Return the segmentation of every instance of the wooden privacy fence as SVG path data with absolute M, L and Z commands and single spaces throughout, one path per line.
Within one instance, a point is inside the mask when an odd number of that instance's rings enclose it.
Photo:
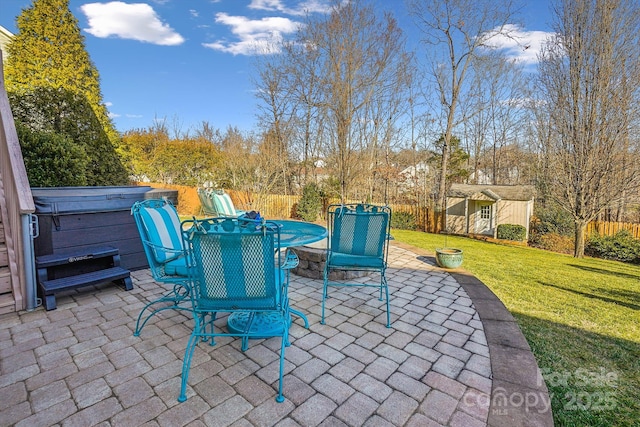
M 290 218 L 296 215 L 296 206 L 300 199 L 300 196 L 289 195 L 291 196 L 270 194 L 266 195 L 251 195 L 252 203 L 248 203 L 246 194 L 229 190 L 228 192 L 234 202 L 246 209 L 250 208 L 259 211 L 264 218 Z M 436 233 L 440 231 L 440 224 L 432 210 L 425 207 L 407 204 L 389 204 L 392 211 L 392 215 L 399 212 L 406 212 L 411 214 L 415 218 L 416 224 L 419 230 Z M 338 199 L 334 200 L 327 200 L 326 205 L 322 211 L 320 220 L 324 218 L 324 214 L 328 205 L 332 203 L 339 203 Z
M 239 191 L 227 190 L 237 208 L 239 209 L 260 211 L 262 217 L 275 219 L 292 218 L 295 214 L 295 208 L 301 196 L 266 194 L 268 195 L 254 194 Z M 407 212 L 413 215 L 419 230 L 432 233 L 440 233 L 441 225 L 432 209 L 415 205 L 405 204 L 390 204 L 392 213 Z M 155 183 L 140 183 L 140 185 L 149 185 L 156 188 L 174 189 L 178 191 L 178 210 L 181 216 L 200 215 L 200 202 L 195 187 Z M 629 230 L 636 239 L 640 239 L 640 224 L 616 222 L 593 221 L 587 225 L 586 234 L 597 233 L 601 235 L 614 235 L 619 231 L 624 229 Z M 337 200 L 331 200 L 330 203 L 340 202 Z
M 634 223 L 613 222 L 597 221 L 593 221 L 588 224 L 586 228 L 586 234 L 587 236 L 591 234 L 596 233 L 602 236 L 613 236 L 618 232 L 622 230 L 628 230 L 632 234 L 635 239 L 640 239 L 640 224 Z
M 266 218 L 281 219 L 294 217 L 296 206 L 301 196 L 266 194 L 251 194 L 241 191 L 227 190 L 237 209 L 250 210 L 255 210 L 260 212 L 262 216 Z M 178 204 L 177 208 L 180 215 L 189 217 L 195 215 L 200 215 L 200 202 L 195 187 L 157 183 L 139 183 L 139 185 L 148 185 L 155 188 L 173 189 L 178 191 Z M 402 212 L 410 213 L 414 217 L 419 230 L 433 233 L 437 233 L 441 231 L 440 223 L 432 209 L 408 204 L 390 204 L 392 214 Z M 326 201 L 328 203 L 339 203 L 338 199 Z M 318 218 L 321 222 L 324 217 Z M 322 215 L 327 210 L 323 209 Z

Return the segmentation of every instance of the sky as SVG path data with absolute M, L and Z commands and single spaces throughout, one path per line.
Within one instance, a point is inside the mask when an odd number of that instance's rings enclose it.
M 274 48 L 267 42 L 273 35 L 284 38 L 292 36 L 305 17 L 305 13 L 320 14 L 328 10 L 329 0 L 136 0 L 95 2 L 84 0 L 70 0 L 69 5 L 85 38 L 85 46 L 100 75 L 103 99 L 118 130 L 145 129 L 162 119 L 171 131 L 185 132 L 199 127 L 204 122 L 223 131 L 231 125 L 245 131 L 255 130 L 257 126 L 258 101 L 255 96 L 254 65 L 259 56 Z M 542 42 L 550 34 L 548 0 L 526 0 L 518 23 L 512 23 L 520 38 L 518 45 L 507 39 L 499 39 L 497 46 L 524 64 L 533 65 Z M 419 44 L 420 34 L 408 14 L 403 0 L 370 0 L 377 8 L 392 11 L 407 36 L 409 45 Z M 24 8 L 31 6 L 32 0 L 0 0 L 0 25 L 16 34 L 16 18 Z

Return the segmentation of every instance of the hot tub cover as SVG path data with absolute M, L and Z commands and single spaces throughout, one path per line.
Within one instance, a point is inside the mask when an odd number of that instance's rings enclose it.
M 36 214 L 65 215 L 84 213 L 105 212 L 126 210 L 130 209 L 134 202 L 145 198 L 145 193 L 152 191 L 150 186 L 105 186 L 103 187 L 66 187 L 32 188 L 32 193 L 36 210 Z

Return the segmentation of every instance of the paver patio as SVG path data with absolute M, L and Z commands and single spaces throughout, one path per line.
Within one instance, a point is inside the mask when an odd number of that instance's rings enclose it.
M 178 403 L 182 362 L 192 320 L 186 311 L 166 310 L 149 323 L 138 338 L 133 336 L 136 316 L 145 303 L 163 290 L 145 270 L 133 272 L 134 290 L 127 292 L 111 284 L 60 294 L 56 311 L 37 310 L 0 316 L 0 426 L 216 426 L 543 426 L 553 426 L 547 391 L 529 347 L 512 317 L 484 284 L 462 270 L 448 271 L 438 268 L 430 255 L 394 242 L 390 248 L 388 276 L 391 296 L 392 328 L 384 327 L 384 311 L 374 288 L 339 288 L 332 291 L 326 306 L 330 309 L 326 325 L 320 325 L 321 281 L 292 276 L 290 287 L 291 306 L 306 313 L 310 323 L 308 331 L 296 317 L 290 331 L 291 345 L 286 351 L 283 404 L 276 403 L 279 339 L 251 340 L 248 351 L 240 352 L 240 339 L 220 338 L 215 346 L 200 342 L 194 354 L 186 403 Z

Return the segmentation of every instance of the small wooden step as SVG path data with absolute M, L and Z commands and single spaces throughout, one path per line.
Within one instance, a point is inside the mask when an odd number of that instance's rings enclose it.
M 12 294 L 3 294 L 5 295 L 0 295 L 0 314 L 10 313 L 16 311 L 15 304 L 15 302 Z
M 0 267 L 3 267 L 8 265 L 8 251 L 6 246 L 4 243 L 0 243 Z
M 40 285 L 45 299 L 45 306 L 46 310 L 52 310 L 56 308 L 56 302 L 54 293 L 61 290 L 73 289 L 81 287 L 95 285 L 118 280 L 128 291 L 133 288 L 129 270 L 119 267 L 112 267 L 87 273 L 50 280 L 41 281 Z
M 11 276 L 10 272 L 8 268 L 3 266 L 0 266 L 0 294 L 10 293 L 12 292 L 11 281 Z

